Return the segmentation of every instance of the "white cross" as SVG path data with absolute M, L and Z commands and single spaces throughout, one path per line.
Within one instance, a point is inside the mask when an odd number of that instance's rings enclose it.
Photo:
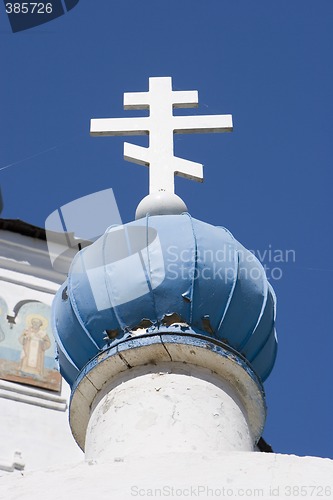
M 174 150 L 173 133 L 192 133 L 225 132 L 232 131 L 232 115 L 213 115 L 173 116 L 173 108 L 190 108 L 198 106 L 198 91 L 172 91 L 172 77 L 149 78 L 149 92 L 124 93 L 124 109 L 150 109 L 149 117 L 116 118 L 106 119 L 92 119 L 90 133 L 94 136 L 149 135 L 149 148 L 144 147 L 124 142 L 124 159 L 143 165 L 150 166 L 150 178 L 149 189 L 150 193 L 161 191 L 174 192 L 174 174 L 193 180 L 203 182 L 203 165 L 174 156 Z

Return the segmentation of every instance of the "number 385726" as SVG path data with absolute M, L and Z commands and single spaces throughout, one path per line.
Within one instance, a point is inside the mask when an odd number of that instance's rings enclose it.
M 53 8 L 52 3 L 30 2 L 17 3 L 7 2 L 6 5 L 6 12 L 9 14 L 48 14 L 52 13 Z

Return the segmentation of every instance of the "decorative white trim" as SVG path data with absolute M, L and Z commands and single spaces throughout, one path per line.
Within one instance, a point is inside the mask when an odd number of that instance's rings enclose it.
M 50 258 L 46 241 L 40 240 L 36 240 L 33 238 L 5 230 L 0 230 L 0 267 L 4 270 L 17 272 L 23 277 L 27 274 L 31 278 L 49 282 L 50 286 L 58 286 L 66 279 L 66 275 L 59 272 L 53 269 Z
M 16 285 L 23 286 L 26 288 L 40 292 L 55 295 L 56 292 L 59 287 L 58 285 L 55 286 L 51 288 L 52 287 L 44 287 L 37 284 L 28 283 L 21 280 L 22 279 L 18 280 L 5 276 L 1 276 L 0 274 L 0 281 L 6 282 L 9 283 Z M 4 272 L 3 268 L 1 271 Z
M 50 409 L 61 411 L 66 411 L 67 407 L 67 400 L 58 395 L 45 391 L 29 387 L 3 380 L 0 380 L 0 398 L 2 398 Z

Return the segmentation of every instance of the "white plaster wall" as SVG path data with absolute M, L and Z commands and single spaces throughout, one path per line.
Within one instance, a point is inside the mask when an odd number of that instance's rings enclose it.
M 0 397 L 0 475 L 4 475 L 8 473 L 1 468 L 13 461 L 14 452 L 19 451 L 22 455 L 22 459 L 25 464 L 25 470 L 39 469 L 51 466 L 59 466 L 65 463 L 72 463 L 82 459 L 83 455 L 72 437 L 68 421 L 68 410 L 62 411 L 45 408 L 31 404 L 16 401 Z M 70 391 L 67 383 L 63 380 L 61 396 L 68 400 Z
M 54 295 L 59 287 L 58 285 L 48 281 L 25 275 L 12 271 L 0 269 L 0 296 L 5 299 L 9 309 L 8 314 L 13 316 L 13 310 L 15 306 L 19 301 L 28 300 L 36 300 L 48 305 L 51 305 L 53 300 Z M 31 288 L 30 283 L 34 283 L 35 289 Z
M 144 449 L 141 455 L 117 458 L 112 462 L 97 464 L 82 463 L 72 466 L 26 474 L 19 477 L 7 477 L 0 480 L 0 498 L 8 500 L 68 500 L 90 500 L 95 498 L 109 500 L 124 500 L 136 498 L 148 498 L 157 499 L 162 498 L 179 499 L 198 498 L 202 499 L 223 498 L 262 498 L 266 500 L 274 497 L 282 499 L 299 498 L 332 498 L 333 486 L 333 460 L 319 458 L 249 452 L 212 453 L 208 455 L 201 455 L 190 453 L 146 456 Z

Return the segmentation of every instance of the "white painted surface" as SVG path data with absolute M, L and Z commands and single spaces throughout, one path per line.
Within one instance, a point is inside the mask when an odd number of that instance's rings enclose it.
M 36 300 L 48 305 L 52 304 L 54 293 L 52 293 L 51 283 L 44 280 L 35 281 L 34 277 L 25 275 L 23 276 L 19 273 L 7 270 L 5 271 L 0 269 L 0 282 L 1 290 L 0 294 L 5 300 L 8 306 L 8 315 L 14 315 L 14 308 L 19 301 L 30 300 Z M 44 284 L 47 288 L 43 288 Z M 30 286 L 33 284 L 34 287 Z
M 99 499 L 122 500 L 137 498 L 148 498 L 157 499 L 162 498 L 179 499 L 198 498 L 202 499 L 223 498 L 261 498 L 266 500 L 274 497 L 282 499 L 299 498 L 332 498 L 333 484 L 333 460 L 286 455 L 246 452 L 212 453 L 205 456 L 194 453 L 176 453 L 169 455 L 148 456 L 144 449 L 140 455 L 124 457 L 118 457 L 114 461 L 101 464 L 93 464 L 85 463 L 37 472 L 3 478 L 0 483 L 0 497 L 7 500 L 83 500 Z
M 246 413 L 235 389 L 228 383 L 207 369 L 178 363 L 160 363 L 154 373 L 150 373 L 152 366 L 145 366 L 134 369 L 118 378 L 116 382 L 106 387 L 98 398 L 99 402 L 93 410 L 87 430 L 85 449 L 86 460 L 104 461 L 118 456 L 144 453 L 148 456 L 164 452 L 195 452 L 207 454 L 213 451 L 253 451 L 254 442 L 247 421 Z
M 56 405 L 55 401 L 38 398 L 38 403 L 44 402 L 48 407 L 43 407 L 39 404 L 34 404 L 30 402 L 4 398 L 0 396 L 0 441 L 1 445 L 0 460 L 0 476 L 4 473 L 2 465 L 12 461 L 15 451 L 20 452 L 25 465 L 26 470 L 40 469 L 51 466 L 59 466 L 64 463 L 72 463 L 81 459 L 83 455 L 72 437 L 68 422 L 68 411 L 59 411 L 59 408 L 51 409 L 52 404 Z M 70 392 L 67 384 L 64 380 L 61 399 L 68 401 Z M 46 398 L 49 391 L 43 391 Z
M 18 476 L 20 467 L 24 467 L 24 471 L 60 465 L 67 462 L 72 463 L 81 459 L 83 455 L 72 437 L 68 421 L 68 404 L 70 393 L 69 385 L 63 380 L 61 394 L 0 379 L 0 476 L 8 474 Z M 40 240 L 9 231 L 0 231 L 0 295 L 7 303 L 9 309 L 7 313 L 13 317 L 15 305 L 24 300 L 35 300 L 51 306 L 55 292 L 65 277 L 52 269 L 45 241 Z M 6 498 L 0 494 L 0 499 Z
M 128 143 L 124 143 L 124 159 L 130 161 L 150 167 L 149 193 L 164 191 L 174 193 L 174 175 L 178 175 L 192 180 L 203 181 L 203 168 L 201 164 L 179 158 L 174 156 L 174 150 L 173 133 L 189 133 L 226 132 L 232 130 L 232 115 L 207 115 L 185 116 L 173 116 L 173 108 L 190 108 L 197 107 L 198 101 L 198 91 L 172 91 L 172 79 L 168 77 L 149 78 L 149 92 L 124 93 L 124 109 L 149 109 L 150 113 L 149 117 L 98 119 L 91 119 L 91 135 L 97 136 L 132 135 L 144 135 L 149 134 L 149 147 L 147 148 Z

